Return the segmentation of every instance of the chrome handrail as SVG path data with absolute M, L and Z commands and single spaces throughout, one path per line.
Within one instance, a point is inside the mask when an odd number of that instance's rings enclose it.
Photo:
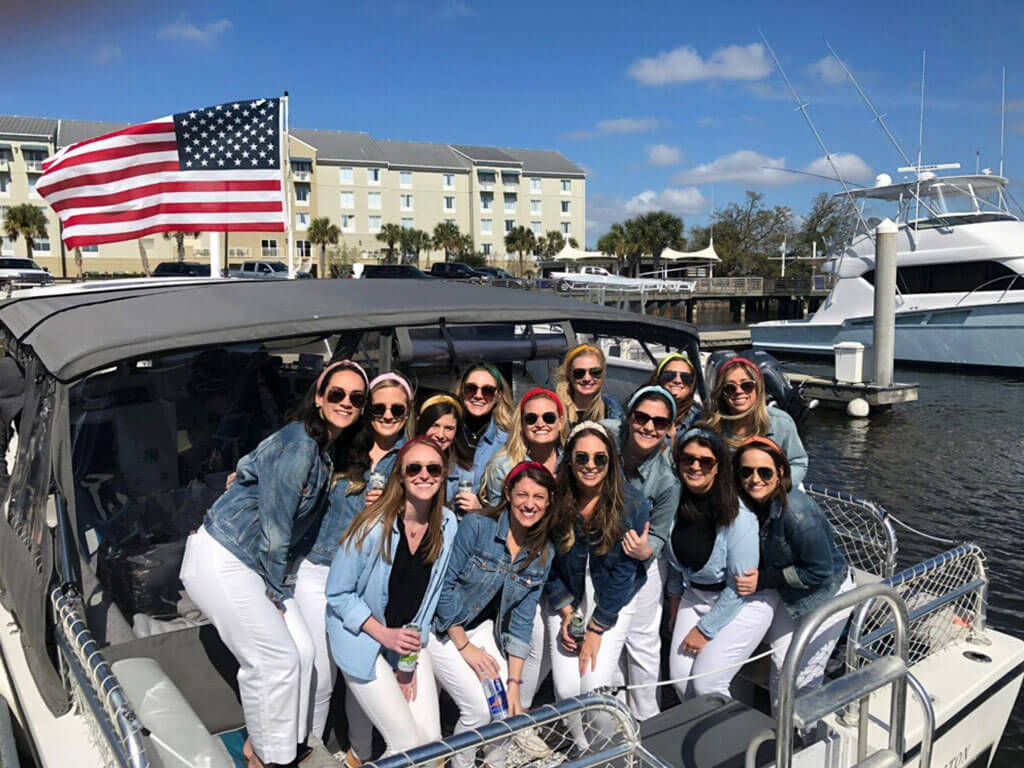
M 1011 275 L 1003 275 L 992 279 L 976 287 L 959 299 L 954 306 L 960 306 L 962 302 L 966 301 L 973 293 L 977 292 L 992 284 L 1007 280 L 1011 281 L 995 303 L 1001 303 L 1010 290 L 1017 279 L 1024 277 L 1018 273 Z

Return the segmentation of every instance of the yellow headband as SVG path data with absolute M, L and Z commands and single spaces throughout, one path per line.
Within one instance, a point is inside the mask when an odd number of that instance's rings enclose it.
M 662 359 L 658 364 L 655 371 L 656 376 L 660 375 L 664 367 L 669 363 L 676 360 L 680 360 L 686 363 L 690 367 L 691 372 L 695 372 L 693 364 L 690 360 L 689 357 L 684 354 L 676 352 L 673 352 Z
M 443 403 L 447 403 L 453 406 L 461 418 L 463 411 L 461 403 L 453 397 L 447 394 L 437 394 L 430 397 L 422 403 L 419 410 L 419 414 L 422 415 L 426 409 L 433 405 Z
M 565 359 L 566 365 L 576 357 L 586 352 L 593 354 L 603 361 L 604 357 L 603 352 L 597 347 L 591 344 L 586 343 L 578 345 L 574 348 L 566 355 Z

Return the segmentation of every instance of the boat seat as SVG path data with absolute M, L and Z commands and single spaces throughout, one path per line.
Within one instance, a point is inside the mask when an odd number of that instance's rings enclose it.
M 746 748 L 755 735 L 767 728 L 774 728 L 775 720 L 742 703 L 717 694 L 708 694 L 682 703 L 642 722 L 640 728 L 643 746 L 673 768 L 743 768 Z M 766 766 L 775 760 L 775 743 L 767 742 L 758 749 L 757 766 Z

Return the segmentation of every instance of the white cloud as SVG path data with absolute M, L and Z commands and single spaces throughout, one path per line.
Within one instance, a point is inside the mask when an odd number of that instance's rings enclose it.
M 123 54 L 121 49 L 117 46 L 108 44 L 104 44 L 99 47 L 93 58 L 96 63 L 101 65 L 113 62 L 122 58 Z
M 593 129 L 576 131 L 565 134 L 566 139 L 585 139 L 598 138 L 610 135 L 617 135 L 644 132 L 655 129 L 659 125 L 659 121 L 652 117 L 624 117 L 613 119 L 609 119 L 598 121 Z
M 731 154 L 722 156 L 708 163 L 680 171 L 672 176 L 672 182 L 676 184 L 702 184 L 722 182 L 760 186 L 783 186 L 800 183 L 816 182 L 814 178 L 784 171 L 786 166 L 785 157 L 772 157 L 750 150 L 740 150 Z M 870 180 L 873 175 L 872 169 L 857 155 L 850 153 L 833 153 L 832 158 L 844 179 L 858 181 Z M 831 177 L 835 175 L 826 159 L 823 155 L 799 170 L 809 173 Z
M 702 213 L 707 211 L 709 207 L 709 202 L 695 186 L 685 188 L 667 188 L 657 193 L 652 190 L 647 190 L 637 195 L 625 202 L 624 209 L 628 215 L 633 216 L 659 210 L 665 210 L 672 213 L 689 215 Z
M 638 59 L 628 68 L 628 75 L 644 85 L 662 85 L 681 82 L 692 82 L 704 80 L 759 80 L 769 76 L 772 68 L 763 45 L 756 43 L 747 46 L 733 45 L 715 50 L 707 59 L 703 59 L 693 46 L 686 45 L 667 52 L 661 52 L 657 56 Z
M 189 21 L 183 16 L 176 21 L 161 28 L 156 36 L 160 39 L 178 40 L 203 44 L 212 44 L 229 29 L 233 26 L 231 21 L 223 19 L 205 24 L 199 27 Z
M 697 121 L 699 126 L 703 128 L 714 126 L 718 122 L 716 118 L 709 116 L 702 116 Z
M 836 167 L 844 180 L 864 182 L 870 181 L 874 175 L 874 170 L 855 154 L 849 153 L 831 153 L 832 162 Z M 831 165 L 824 155 L 809 164 L 803 169 L 807 172 L 832 177 L 836 176 Z
M 846 75 L 839 61 L 833 55 L 828 55 L 810 65 L 808 70 L 826 83 L 833 85 L 845 83 L 847 79 Z
M 475 10 L 466 3 L 459 0 L 450 0 L 443 9 L 441 15 L 448 18 L 466 17 L 475 15 Z
M 683 155 L 680 148 L 664 144 L 656 144 L 647 147 L 648 156 L 647 160 L 647 164 L 653 166 L 670 166 L 680 164 Z

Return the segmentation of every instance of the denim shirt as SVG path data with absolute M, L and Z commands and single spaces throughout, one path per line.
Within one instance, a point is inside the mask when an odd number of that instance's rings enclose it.
M 613 419 L 620 422 L 624 416 L 624 411 L 622 406 L 618 400 L 611 396 L 602 392 L 601 397 L 605 407 L 605 419 Z
M 348 495 L 349 482 L 341 477 L 330 492 L 327 509 L 322 520 L 316 538 L 306 559 L 317 565 L 331 566 L 341 536 L 355 517 L 365 506 L 365 498 L 369 487 L 364 487 L 363 491 L 357 494 Z M 375 472 L 389 476 L 395 464 L 398 452 L 408 439 L 401 435 L 392 448 L 380 459 L 375 467 L 363 473 L 363 480 L 368 483 L 371 473 Z
M 473 482 L 473 466 L 467 469 L 460 466 L 452 459 L 450 460 L 449 473 L 446 485 L 446 501 L 450 503 L 453 501 L 458 492 L 459 486 L 463 481 Z
M 646 565 L 628 556 L 623 550 L 621 541 L 616 543 L 611 550 L 603 554 L 596 554 L 597 544 L 589 542 L 578 517 L 575 523 L 575 538 L 572 548 L 566 553 L 556 553 L 544 592 L 549 610 L 556 612 L 571 603 L 575 608 L 581 604 L 585 590 L 585 576 L 589 559 L 590 571 L 596 603 L 592 615 L 593 621 L 605 628 L 615 625 L 620 613 L 646 581 Z M 627 484 L 623 484 L 625 503 L 622 515 L 622 527 L 641 533 L 650 515 L 650 504 L 640 493 Z
M 767 519 L 760 526 L 761 568 L 780 571 L 782 583 L 776 588 L 792 618 L 799 618 L 825 602 L 837 593 L 848 572 L 847 561 L 834 542 L 832 526 L 816 503 L 800 490 L 794 489 L 787 495 L 787 505 L 784 511 L 778 500 L 773 501 Z
M 472 477 L 474 490 L 479 492 L 482 488 L 484 471 L 488 464 L 496 453 L 504 446 L 507 440 L 507 433 L 499 427 L 492 416 L 489 426 L 480 439 L 475 450 L 473 464 Z
M 635 477 L 626 477 L 628 484 L 643 495 L 651 505 L 648 543 L 654 551 L 650 559 L 659 559 L 671 533 L 680 500 L 681 486 L 672 461 L 670 452 L 660 447 L 652 451 L 636 469 Z M 628 435 L 628 426 L 621 420 L 606 419 L 602 423 L 616 439 L 620 448 L 620 455 L 623 455 L 623 446 Z
M 774 441 L 786 456 L 790 464 L 792 477 L 792 485 L 796 487 L 802 484 L 808 468 L 808 457 L 798 432 L 795 422 L 789 414 L 774 406 L 768 406 L 767 410 L 771 425 L 765 436 Z
M 361 628 L 371 615 L 384 625 L 392 565 L 379 551 L 384 528 L 378 524 L 371 529 L 360 546 L 339 548 L 332 562 L 326 586 L 326 625 L 332 655 L 335 662 L 345 673 L 363 681 L 375 680 L 375 660 L 382 649 L 381 644 Z M 442 551 L 434 563 L 424 596 L 413 622 L 421 627 L 421 643 L 426 646 L 458 525 L 454 513 L 445 507 L 442 519 Z M 397 551 L 400 532 L 396 521 L 391 530 L 391 553 Z M 385 657 L 392 666 L 396 666 L 398 654 L 384 648 Z M 427 546 L 425 538 L 419 546 Z
M 207 512 L 203 525 L 209 534 L 242 562 L 261 576 L 265 583 L 268 597 L 279 603 L 294 595 L 295 548 L 316 524 L 324 511 L 327 487 L 332 471 L 331 457 L 307 434 L 303 423 L 295 421 L 268 436 L 251 452 L 238 461 L 235 480 Z
M 529 653 L 536 608 L 553 560 L 553 545 L 545 543 L 545 552 L 538 554 L 524 569 L 525 549 L 512 561 L 507 545 L 509 514 L 506 510 L 497 519 L 478 513 L 467 514 L 459 525 L 432 627 L 439 634 L 445 634 L 452 625 L 464 625 L 478 615 L 500 590 L 501 596 L 498 616 L 494 629 L 496 645 L 508 655 L 525 659 Z
M 730 525 L 718 528 L 710 556 L 705 564 L 697 571 L 692 571 L 679 563 L 671 545 L 665 548 L 666 558 L 669 565 L 666 589 L 669 595 L 682 595 L 684 585 L 726 583 L 725 588 L 719 593 L 715 605 L 698 621 L 697 628 L 710 640 L 739 613 L 745 601 L 753 598 L 739 596 L 736 590 L 736 578 L 757 567 L 759 562 L 758 518 L 740 501 L 738 515 Z

